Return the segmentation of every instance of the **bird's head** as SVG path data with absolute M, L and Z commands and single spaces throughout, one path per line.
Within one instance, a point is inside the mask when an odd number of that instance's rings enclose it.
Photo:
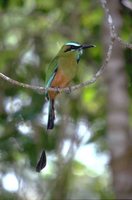
M 69 42 L 65 44 L 64 44 L 60 50 L 59 53 L 59 55 L 64 56 L 72 54 L 70 53 L 75 53 L 77 62 L 78 63 L 82 54 L 83 54 L 83 50 L 87 48 L 95 47 L 95 45 L 87 44 L 81 44 L 74 42 Z

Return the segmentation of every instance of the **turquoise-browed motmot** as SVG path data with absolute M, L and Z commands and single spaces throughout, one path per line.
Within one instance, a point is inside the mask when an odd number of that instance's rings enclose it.
M 78 62 L 79 64 L 80 57 L 82 54 L 84 49 L 88 48 L 95 47 L 94 45 L 82 44 L 82 45 L 78 43 L 73 42 L 69 42 L 65 44 L 64 44 L 56 56 L 52 61 L 50 64 L 46 73 L 46 83 L 45 85 L 48 90 L 49 87 L 58 88 L 63 88 L 69 86 L 69 84 L 75 76 L 76 75 L 77 67 Z M 55 114 L 54 113 L 54 100 L 58 93 L 57 91 L 48 91 L 46 94 L 46 96 L 49 101 L 49 109 L 48 120 L 47 129 L 53 129 L 54 125 Z

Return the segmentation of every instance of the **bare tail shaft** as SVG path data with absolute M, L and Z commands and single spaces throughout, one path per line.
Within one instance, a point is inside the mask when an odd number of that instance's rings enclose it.
M 54 101 L 52 98 L 49 102 L 49 111 L 48 120 L 47 129 L 53 129 L 54 125 L 55 116 L 54 111 Z

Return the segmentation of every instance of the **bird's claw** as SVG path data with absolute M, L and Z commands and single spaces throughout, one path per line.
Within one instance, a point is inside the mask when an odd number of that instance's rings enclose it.
M 68 87 L 66 91 L 67 94 L 70 94 L 71 92 L 71 87 Z
M 59 93 L 60 93 L 60 88 L 58 87 L 56 87 L 56 92 Z

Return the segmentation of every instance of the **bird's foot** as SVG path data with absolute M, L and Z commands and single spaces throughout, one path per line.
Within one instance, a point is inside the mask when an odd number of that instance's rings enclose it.
M 56 87 L 56 92 L 59 93 L 60 93 L 60 87 Z
M 67 94 L 70 94 L 71 92 L 71 87 L 68 87 L 66 91 Z

